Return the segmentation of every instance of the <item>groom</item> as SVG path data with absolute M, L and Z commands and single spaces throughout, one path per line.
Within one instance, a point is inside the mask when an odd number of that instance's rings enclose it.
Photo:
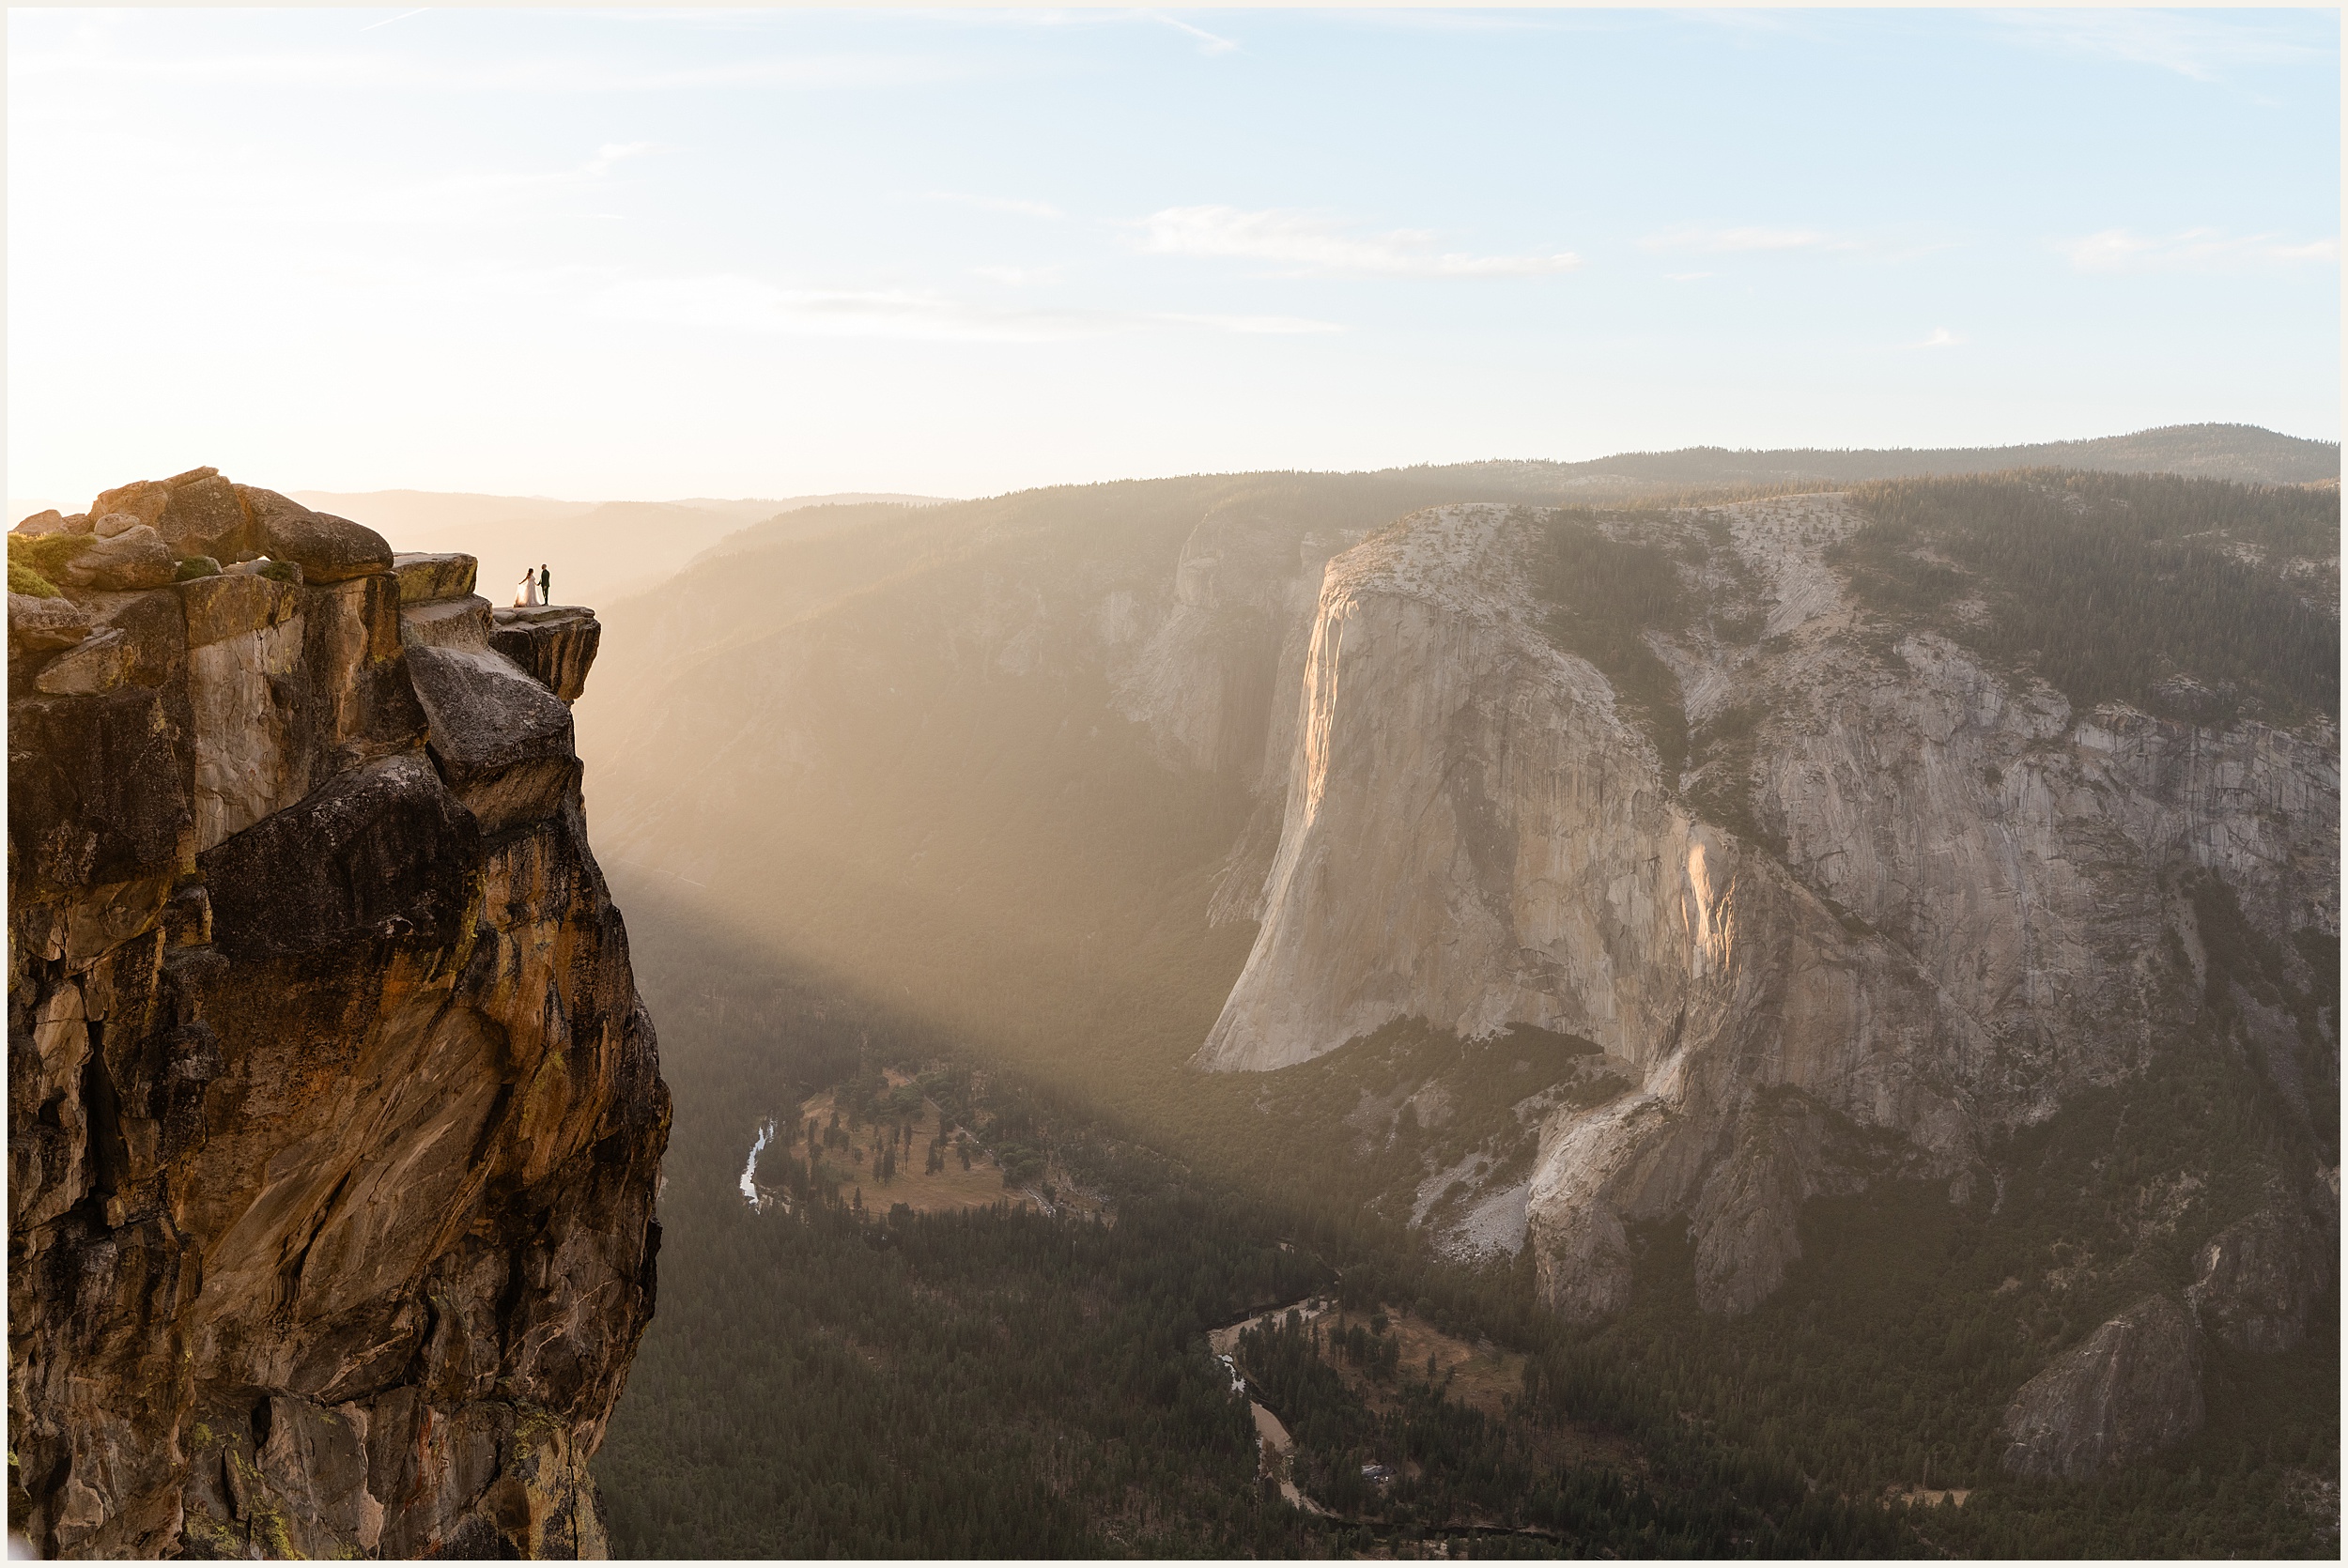
M 539 601 L 541 605 L 550 605 L 550 575 L 546 564 L 542 563 L 538 573 Z

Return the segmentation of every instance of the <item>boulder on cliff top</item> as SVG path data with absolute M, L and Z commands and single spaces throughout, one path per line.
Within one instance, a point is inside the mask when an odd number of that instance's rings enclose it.
M 222 561 L 236 561 L 260 553 L 251 518 L 234 485 L 212 472 L 173 488 L 156 526 L 176 557 L 207 556 Z
M 101 492 L 91 503 L 87 515 L 96 520 L 116 514 L 128 514 L 150 527 L 159 521 L 171 498 L 168 486 L 162 481 L 139 481 Z
M 48 534 L 86 534 L 92 530 L 92 519 L 90 514 L 83 513 L 60 515 L 53 509 L 23 519 L 10 531 L 21 537 L 33 537 Z
M 2001 1422 L 2007 1447 L 2001 1463 L 2009 1472 L 2029 1477 L 2083 1479 L 2179 1442 L 2200 1428 L 2205 1415 L 2199 1335 L 2185 1310 L 2164 1296 L 2145 1299 L 2102 1326 L 2024 1385 L 2009 1407 Z
M 404 605 L 463 597 L 474 593 L 478 561 L 474 557 L 459 553 L 402 552 L 393 556 L 393 569 L 399 580 L 401 601 Z
M 148 526 L 158 526 L 178 493 L 186 488 L 219 477 L 217 469 L 202 466 L 162 480 L 136 481 L 100 492 L 88 508 L 87 516 L 97 518 L 114 513 L 128 513 Z
M 167 586 L 176 577 L 177 561 L 153 527 L 139 523 L 107 537 L 100 537 L 64 564 L 62 571 L 67 582 L 79 587 L 118 591 Z
M 86 614 L 70 600 L 9 592 L 8 597 L 8 634 L 11 649 L 25 651 L 49 651 L 71 646 L 88 636 L 90 626 Z
M 390 573 L 394 555 L 382 536 L 356 522 L 309 509 L 276 492 L 246 484 L 233 487 L 251 516 L 255 544 L 272 559 L 298 564 L 308 582 L 332 582 L 361 576 Z
M 377 937 L 422 938 L 440 943 L 454 942 L 466 908 L 466 870 L 478 859 L 479 830 L 424 758 L 409 752 L 341 774 L 303 800 L 224 840 L 198 857 L 210 898 L 214 945 L 231 958 L 297 955 Z

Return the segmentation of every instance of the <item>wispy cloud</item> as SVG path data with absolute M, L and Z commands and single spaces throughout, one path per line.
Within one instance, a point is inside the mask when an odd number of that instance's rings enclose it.
M 1961 345 L 1966 340 L 1944 327 L 1937 327 L 1924 338 L 1907 346 L 1923 349 L 1945 348 Z
M 1900 264 L 1942 251 L 1958 241 L 1946 233 L 1913 225 L 1902 230 L 1863 233 L 1839 232 L 1795 224 L 1752 224 L 1718 226 L 1684 224 L 1648 234 L 1638 240 L 1640 248 L 1656 254 L 1698 256 L 1833 255 L 1871 264 Z
M 1015 287 L 1042 285 L 1058 282 L 1065 269 L 1061 265 L 1055 264 L 1041 267 L 986 266 L 972 269 L 972 275 Z
M 1568 10 L 1515 11 L 1413 8 L 1402 9 L 1366 8 L 1334 13 L 1354 27 L 1401 31 L 1455 33 L 1614 32 L 1622 30 L 1622 12 L 1611 10 Z
M 2232 237 L 2216 228 L 2202 227 L 2166 236 L 2146 236 L 2120 227 L 2058 242 L 2055 247 L 2081 272 L 2116 272 L 2148 270 L 2226 270 L 2306 264 L 2337 264 L 2339 248 L 2337 237 L 2309 240 L 2292 240 L 2272 233 Z
M 924 199 L 992 211 L 1047 219 L 1056 219 L 1065 216 L 1060 208 L 1047 202 L 996 197 L 980 194 L 944 192 L 925 192 Z
M 1201 53 L 1213 55 L 1238 52 L 1241 46 L 1231 39 L 1221 37 L 1172 16 L 1154 11 L 1147 13 L 1151 19 L 1192 37 L 1201 41 Z
M 1180 32 L 1198 41 L 1202 54 L 1216 55 L 1244 52 L 1236 41 L 1159 9 L 1088 6 L 1052 8 L 1008 8 L 987 6 L 928 13 L 960 26 L 1049 30 L 1158 26 Z
M 629 143 L 626 144 L 607 144 L 601 146 L 595 157 L 582 166 L 582 172 L 591 177 L 601 177 L 619 162 L 652 150 L 653 143 Z
M 1368 235 L 1352 234 L 1321 214 L 1282 209 L 1249 211 L 1220 206 L 1164 208 L 1135 224 L 1139 249 L 1155 254 L 1248 259 L 1275 263 L 1291 275 L 1348 274 L 1421 277 L 1532 276 L 1568 270 L 1580 264 L 1574 254 L 1485 255 L 1436 252 L 1432 231 L 1398 230 Z
M 8 69 L 11 82 L 85 79 L 94 84 L 143 81 L 383 90 L 549 94 L 640 93 L 758 87 L 825 89 L 922 85 L 976 75 L 978 68 L 968 61 L 926 55 L 810 54 L 746 58 L 705 65 L 664 68 L 552 56 L 502 60 L 425 57 L 374 52 L 147 55 L 62 50 L 11 53 Z
M 276 217 L 325 223 L 425 225 L 491 222 L 513 224 L 535 221 L 545 214 L 544 200 L 583 192 L 623 162 L 657 150 L 653 143 L 603 144 L 593 156 L 568 168 L 532 170 L 468 169 L 429 178 L 371 185 L 363 181 L 282 176 L 259 180 L 244 191 L 244 200 L 256 208 L 273 209 Z
M 1683 226 L 1645 237 L 1638 242 L 1647 250 L 1720 254 L 1820 249 L 1849 249 L 1852 242 L 1815 229 L 1779 226 L 1742 226 L 1720 228 Z
M 1731 34 L 1769 36 L 1777 36 L 1792 31 L 1796 24 L 1794 18 L 1782 10 L 1742 8 L 1695 8 L 1680 13 L 1688 20 L 1701 22 Z
M 1298 335 L 1341 331 L 1337 324 L 1297 317 L 1162 312 L 1002 307 L 922 290 L 790 289 L 738 275 L 626 280 L 610 284 L 594 295 L 589 309 L 603 319 L 780 334 L 950 342 L 1033 342 L 1151 330 L 1183 329 L 1248 335 Z
M 428 8 L 414 9 L 366 24 L 359 28 L 359 32 L 371 32 L 414 17 L 425 14 Z
M 2285 25 L 2266 17 L 2251 22 L 2202 12 L 2066 8 L 1993 13 L 1991 23 L 2007 38 L 2027 47 L 2150 66 L 2198 80 L 2212 81 L 2245 67 L 2309 62 L 2325 53 L 2285 31 Z

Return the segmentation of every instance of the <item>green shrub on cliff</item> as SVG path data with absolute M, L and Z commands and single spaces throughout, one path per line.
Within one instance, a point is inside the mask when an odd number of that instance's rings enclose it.
M 8 534 L 9 592 L 42 597 L 63 596 L 55 582 L 66 564 L 92 545 L 92 536 L 85 534 L 48 534 L 29 535 Z
M 8 592 L 38 597 L 63 597 L 61 591 L 46 577 L 32 568 L 11 560 L 8 565 Z

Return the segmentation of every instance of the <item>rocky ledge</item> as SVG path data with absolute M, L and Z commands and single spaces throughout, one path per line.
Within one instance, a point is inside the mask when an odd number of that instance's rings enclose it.
M 566 703 L 578 699 L 598 647 L 601 628 L 592 610 L 579 607 L 502 607 L 495 610 L 492 641 L 497 650 L 561 697 Z
M 670 1108 L 621 924 L 587 841 L 570 715 L 594 652 L 593 615 L 566 610 L 523 627 L 518 663 L 463 557 L 396 557 L 371 530 L 203 470 L 105 493 L 86 514 L 29 519 L 18 536 L 54 575 L 12 569 L 9 603 L 9 1493 L 11 1528 L 49 1556 L 600 1556 L 604 1540 L 588 1466 L 654 1303 L 655 1193 Z

